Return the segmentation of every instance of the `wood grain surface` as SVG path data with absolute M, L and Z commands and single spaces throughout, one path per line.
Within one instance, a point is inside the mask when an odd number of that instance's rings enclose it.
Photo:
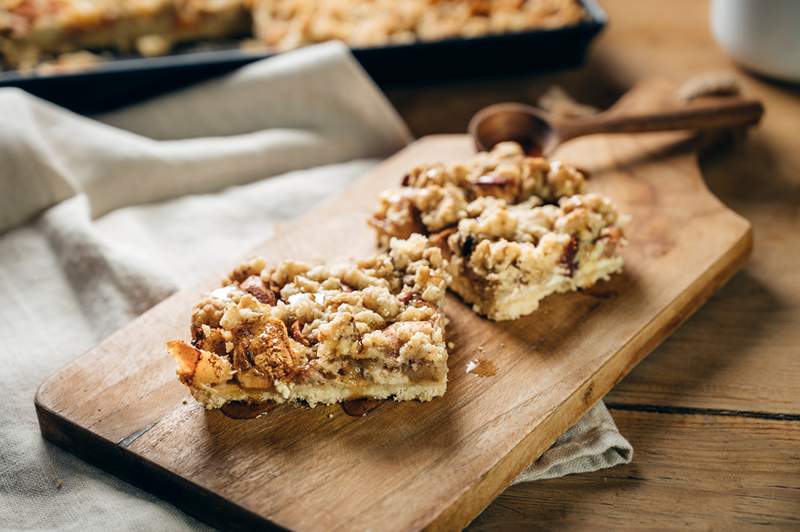
M 212 282 L 173 295 L 44 383 L 37 394 L 37 408 L 44 437 L 161 495 L 200 518 L 227 527 L 270 523 L 300 529 L 366 529 L 453 528 L 470 522 L 521 471 L 724 283 L 744 263 L 752 243 L 749 223 L 725 207 L 706 188 L 698 170 L 691 136 L 676 133 L 588 138 L 569 144 L 559 156 L 590 171 L 590 189 L 610 195 L 634 220 L 629 229 L 625 272 L 587 291 L 552 297 L 531 317 L 500 324 L 480 319 L 453 297 L 448 300 L 449 333 L 456 346 L 451 356 L 447 396 L 426 404 L 387 402 L 364 418 L 351 418 L 333 406 L 306 410 L 283 405 L 258 420 L 230 420 L 217 411 L 208 412 L 189 399 L 174 377 L 174 363 L 164 354 L 164 340 L 187 335 L 190 306 Z M 372 252 L 373 237 L 364 223 L 380 190 L 396 184 L 407 168 L 421 161 L 462 159 L 471 153 L 470 140 L 463 135 L 424 138 L 389 160 L 337 198 L 286 228 L 284 232 L 256 251 L 272 262 L 290 257 L 314 261 L 344 259 Z M 662 109 L 674 105 L 674 85 L 656 81 L 641 85 L 618 104 L 619 111 Z M 498 368 L 496 376 L 485 378 L 465 372 L 469 360 L 490 357 Z
M 752 530 L 765 529 L 797 530 L 800 526 L 800 492 L 795 488 L 800 472 L 797 444 L 800 439 L 800 424 L 735 416 L 656 414 L 645 412 L 614 411 L 614 416 L 621 430 L 636 448 L 633 463 L 598 472 L 514 486 L 473 523 L 474 530 L 498 531 L 547 530 L 659 530 L 682 529 Z
M 798 529 L 800 475 L 781 475 L 775 467 L 773 488 L 754 497 L 741 497 L 741 489 L 770 477 L 770 472 L 753 467 L 753 462 L 774 464 L 778 459 L 769 453 L 779 445 L 794 452 L 779 459 L 797 461 L 800 450 L 800 277 L 800 155 L 798 129 L 800 122 L 800 86 L 774 82 L 740 70 L 714 41 L 710 31 L 708 0 L 672 0 L 667 7 L 661 0 L 598 0 L 609 14 L 609 23 L 581 68 L 518 78 L 389 90 L 389 97 L 416 135 L 463 131 L 470 117 L 482 107 L 500 101 L 536 102 L 549 86 L 559 85 L 580 101 L 605 109 L 638 80 L 658 75 L 679 83 L 700 73 L 723 71 L 735 73 L 745 96 L 762 100 L 767 111 L 759 127 L 751 131 L 744 142 L 724 142 L 704 150 L 699 163 L 710 191 L 754 225 L 754 252 L 744 269 L 612 390 L 606 401 L 612 414 L 635 446 L 634 462 L 625 471 L 658 470 L 660 475 L 642 475 L 604 490 L 606 472 L 508 488 L 475 524 L 484 528 L 503 529 L 492 524 L 514 514 L 516 528 L 571 530 L 620 529 L 626 522 L 636 528 L 685 529 L 715 530 L 752 529 L 771 523 L 782 529 Z M 707 455 L 724 456 L 742 440 L 754 450 L 748 461 L 716 464 L 715 468 L 688 451 L 700 440 Z M 681 483 L 686 495 L 662 489 L 662 475 L 677 480 L 690 472 L 696 487 Z M 698 416 L 694 431 L 672 430 L 675 416 Z M 754 519 L 731 526 L 733 517 L 749 513 Z M 628 411 L 637 412 L 647 421 L 639 425 L 631 419 L 641 419 Z M 681 518 L 685 511 L 691 514 L 690 522 Z

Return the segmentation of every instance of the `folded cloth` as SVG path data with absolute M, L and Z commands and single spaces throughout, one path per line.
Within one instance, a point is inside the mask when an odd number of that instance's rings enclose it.
M 276 224 L 302 213 L 408 143 L 411 138 L 403 122 L 342 45 L 329 44 L 290 53 L 249 66 L 224 78 L 95 119 L 81 117 L 13 89 L 0 89 L 0 232 L 0 335 L 2 339 L 0 384 L 5 396 L 0 412 L 0 529 L 182 529 L 202 526 L 173 507 L 88 465 L 42 440 L 38 431 L 32 400 L 36 387 L 44 378 L 168 295 L 211 271 L 225 271 L 231 258 L 240 256 L 272 234 Z M 630 460 L 631 449 L 602 405 L 597 406 L 519 479 L 528 480 L 597 469 Z

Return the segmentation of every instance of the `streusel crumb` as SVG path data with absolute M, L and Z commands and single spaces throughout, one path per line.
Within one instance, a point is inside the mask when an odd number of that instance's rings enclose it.
M 381 245 L 385 246 L 391 237 L 405 238 L 416 231 L 431 234 L 455 225 L 463 218 L 475 215 L 476 207 L 482 209 L 482 198 L 505 201 L 510 204 L 526 202 L 530 205 L 556 201 L 562 197 L 581 193 L 586 185 L 584 175 L 573 167 L 539 157 L 527 157 L 517 142 L 499 143 L 491 152 L 481 152 L 467 162 L 447 165 L 437 163 L 417 166 L 411 169 L 402 180 L 403 188 L 382 193 L 378 207 L 369 223 L 377 231 Z

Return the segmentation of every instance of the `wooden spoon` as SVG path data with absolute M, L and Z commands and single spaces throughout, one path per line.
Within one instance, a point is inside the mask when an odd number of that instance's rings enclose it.
M 764 113 L 763 105 L 756 100 L 733 99 L 729 101 L 694 106 L 669 111 L 638 114 L 601 113 L 586 118 L 566 120 L 552 118 L 546 113 L 528 105 L 515 103 L 502 103 L 489 106 L 479 111 L 470 121 L 468 130 L 473 138 L 478 152 L 490 149 L 499 142 L 512 140 L 520 143 L 529 155 L 550 155 L 561 143 L 577 137 L 594 134 L 651 132 L 690 129 L 705 130 L 755 125 Z

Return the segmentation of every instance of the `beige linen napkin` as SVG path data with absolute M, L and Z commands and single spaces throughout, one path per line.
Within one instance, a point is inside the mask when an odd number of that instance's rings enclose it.
M 402 148 L 411 139 L 401 119 L 341 44 L 328 44 L 287 54 L 249 66 L 229 76 L 94 120 L 80 117 L 13 89 L 0 89 L 0 340 L 0 386 L 4 395 L 0 413 L 0 528 L 16 529 L 137 530 L 199 528 L 200 524 L 171 506 L 112 477 L 41 440 L 32 403 L 35 389 L 44 378 L 168 295 L 211 271 L 225 271 L 232 257 L 240 256 L 272 234 L 275 224 L 297 216 L 371 168 L 379 160 Z M 631 448 L 601 403 L 520 477 L 520 481 L 594 470 L 630 460 Z

